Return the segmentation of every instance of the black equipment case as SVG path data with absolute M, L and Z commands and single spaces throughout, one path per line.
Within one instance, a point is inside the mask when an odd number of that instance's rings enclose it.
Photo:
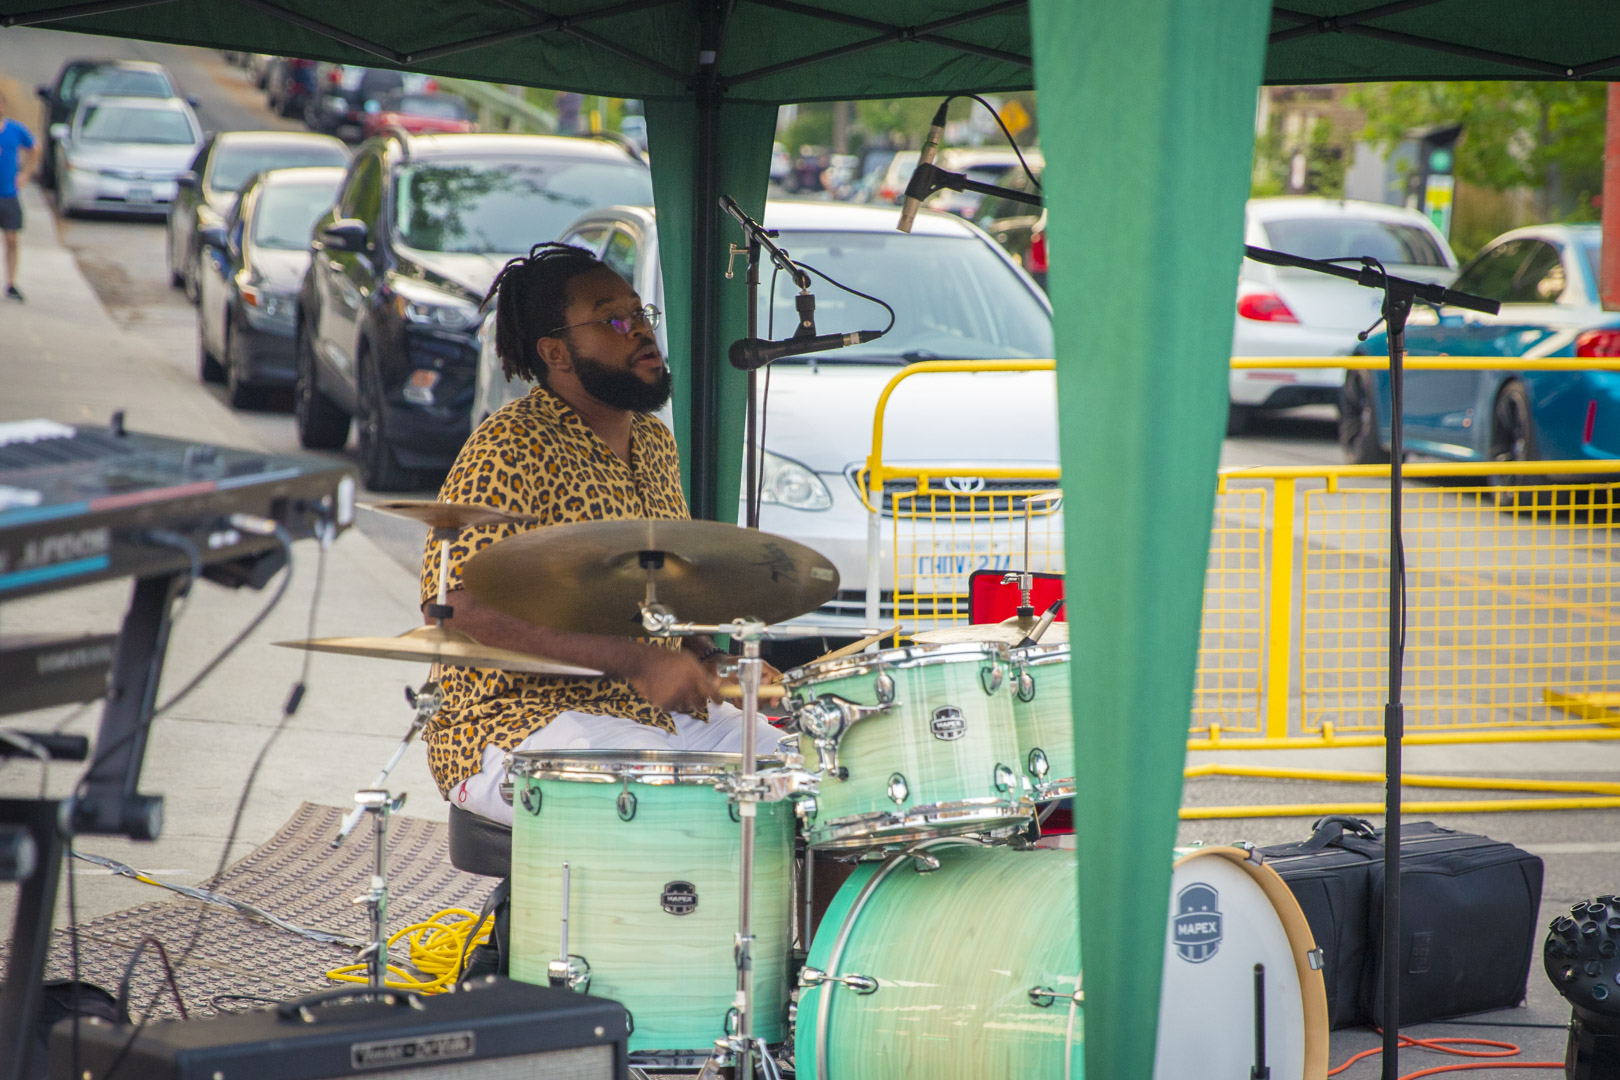
M 354 998 L 351 991 L 325 994 L 267 1010 L 148 1024 L 124 1054 L 134 1027 L 80 1019 L 78 1061 L 83 1074 L 101 1078 L 122 1057 L 116 1076 L 149 1080 L 320 1080 L 350 1076 L 408 1077 L 418 1080 L 623 1080 L 627 1075 L 628 1014 L 619 1003 L 568 991 L 491 978 L 467 983 L 457 992 L 421 997 L 400 993 L 381 1001 Z M 73 1024 L 62 1020 L 51 1033 L 51 1080 L 71 1080 Z M 342 1004 L 322 1000 L 346 996 Z
M 1402 825 L 1400 1024 L 1405 1025 L 1446 1017 L 1517 1006 L 1524 1000 L 1536 939 L 1543 877 L 1542 859 L 1509 844 L 1423 821 Z M 1322 819 L 1307 842 L 1262 848 L 1266 861 L 1287 883 L 1305 914 L 1323 958 L 1331 1028 L 1377 1023 L 1382 1009 L 1383 832 L 1362 819 L 1337 816 Z

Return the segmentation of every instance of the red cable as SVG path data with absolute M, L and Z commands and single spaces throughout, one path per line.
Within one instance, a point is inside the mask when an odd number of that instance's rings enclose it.
M 1490 1058 L 1507 1058 L 1523 1052 L 1516 1044 L 1491 1040 L 1453 1037 L 1421 1039 L 1402 1034 L 1399 1038 L 1399 1047 L 1422 1049 L 1456 1056 Z M 1414 1080 L 1443 1073 L 1466 1070 L 1511 1068 L 1530 1069 L 1548 1068 L 1565 1069 L 1565 1062 L 1481 1062 L 1457 1063 L 1427 1068 L 1402 1076 L 1399 1080 Z M 1382 1053 L 1382 1046 L 1357 1053 L 1326 1074 L 1331 1077 L 1343 1072 L 1360 1060 Z M 1460 1048 L 1465 1045 L 1497 1048 L 1492 1050 L 1470 1050 Z

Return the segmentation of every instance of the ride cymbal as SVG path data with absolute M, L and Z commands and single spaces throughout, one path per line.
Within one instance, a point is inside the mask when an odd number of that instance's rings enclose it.
M 535 525 L 539 519 L 531 515 L 513 513 L 485 506 L 439 501 L 393 500 L 361 504 L 362 508 L 420 522 L 435 530 L 446 529 L 458 531 L 467 527 L 504 524 Z
M 562 663 L 547 658 L 482 644 L 463 632 L 433 625 L 423 625 L 394 637 L 344 637 L 275 642 L 278 646 L 382 659 L 435 663 L 458 667 L 490 668 L 541 675 L 595 677 L 604 673 L 593 669 Z
M 1030 629 L 1018 626 L 1016 619 L 1000 623 L 955 625 L 917 632 L 912 635 L 913 640 L 920 644 L 941 644 L 999 642 L 1009 645 L 1016 645 L 1027 636 Z M 1067 622 L 1053 622 L 1039 642 L 1045 645 L 1068 643 Z
M 813 550 L 790 539 L 727 524 L 704 521 L 629 519 L 547 526 L 501 540 L 473 556 L 462 567 L 463 587 L 484 604 L 534 624 L 588 633 L 637 636 L 645 633 L 640 612 L 650 575 L 656 587 L 656 599 L 683 622 L 716 624 L 739 618 L 757 618 L 768 625 L 814 611 L 836 594 L 840 577 L 831 562 Z

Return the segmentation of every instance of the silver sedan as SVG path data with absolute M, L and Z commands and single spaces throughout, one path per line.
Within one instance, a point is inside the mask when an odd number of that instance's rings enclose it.
M 63 213 L 102 211 L 165 216 L 177 193 L 176 177 L 187 169 L 203 138 L 200 126 L 190 106 L 183 100 L 142 97 L 93 97 L 80 101 L 70 124 L 53 125 L 50 136 L 58 142 L 58 197 Z

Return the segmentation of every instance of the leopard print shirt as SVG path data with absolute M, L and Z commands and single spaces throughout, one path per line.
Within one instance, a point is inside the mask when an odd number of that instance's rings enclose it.
M 618 457 L 569 405 L 544 388 L 536 387 L 527 396 L 509 403 L 482 423 L 463 447 L 440 490 L 440 500 L 483 505 L 538 517 L 539 526 L 620 518 L 686 519 L 690 517 L 681 487 L 677 446 L 669 429 L 654 416 L 634 414 L 629 463 Z M 449 668 L 441 673 L 443 704 L 424 733 L 431 771 L 443 794 L 481 769 L 483 749 L 491 743 L 509 751 L 564 711 L 623 717 L 674 733 L 673 719 L 623 680 L 540 676 L 489 669 Z M 462 566 L 474 553 L 526 527 L 499 525 L 467 528 L 449 548 L 448 589 L 460 589 Z M 430 535 L 424 554 L 420 587 L 423 604 L 437 600 L 438 550 Z M 666 639 L 657 643 L 679 649 L 679 642 Z

